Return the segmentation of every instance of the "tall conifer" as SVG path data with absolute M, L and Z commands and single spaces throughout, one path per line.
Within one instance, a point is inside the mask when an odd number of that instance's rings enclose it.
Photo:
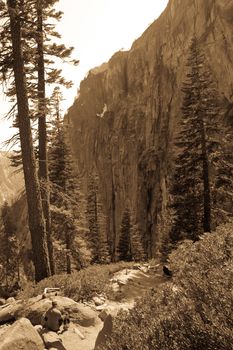
M 219 126 L 221 115 L 221 111 L 218 94 L 211 73 L 206 64 L 206 60 L 196 37 L 194 37 L 191 43 L 188 61 L 188 71 L 185 82 L 182 89 L 183 93 L 182 115 L 181 128 L 177 142 L 179 153 L 175 163 L 175 169 L 172 192 L 173 196 L 173 201 L 172 206 L 175 212 L 174 222 L 171 232 L 171 240 L 176 241 L 184 237 L 196 240 L 202 232 L 210 232 L 214 224 L 213 220 L 215 204 L 214 197 L 214 191 L 217 173 L 221 172 L 220 158 L 223 157 L 221 134 Z

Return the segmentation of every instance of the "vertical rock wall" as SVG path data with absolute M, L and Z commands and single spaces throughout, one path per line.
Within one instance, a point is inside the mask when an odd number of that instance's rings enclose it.
M 233 0 L 170 0 L 166 10 L 145 32 L 133 45 L 130 51 L 116 53 L 107 64 L 91 71 L 88 76 L 81 84 L 79 95 L 66 116 L 66 122 L 69 123 L 70 136 L 73 149 L 84 184 L 88 173 L 98 172 L 102 197 L 109 223 L 109 238 L 117 243 L 122 214 L 125 207 L 129 206 L 133 215 L 138 223 L 144 237 L 149 257 L 156 255 L 161 238 L 158 225 L 163 219 L 168 197 L 168 185 L 172 167 L 172 156 L 175 152 L 173 142 L 179 128 L 180 108 L 182 99 L 181 84 L 185 77 L 187 53 L 191 39 L 195 31 L 205 52 L 207 61 L 218 84 L 219 92 L 226 107 L 232 103 L 233 89 L 233 25 Z

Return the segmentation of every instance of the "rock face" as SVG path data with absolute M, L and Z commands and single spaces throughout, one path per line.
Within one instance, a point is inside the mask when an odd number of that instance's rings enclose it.
M 16 197 L 16 196 L 23 187 L 23 177 L 22 173 L 19 173 L 15 174 L 14 171 L 15 169 L 10 166 L 10 161 L 6 152 L 0 152 L 0 205 L 2 205 L 5 200 L 10 201 Z
M 113 241 L 113 254 L 118 238 L 122 215 L 126 205 L 130 208 L 143 235 L 149 257 L 154 256 L 159 247 L 161 227 L 163 219 L 166 215 L 166 206 L 168 198 L 168 187 L 172 156 L 174 152 L 174 138 L 179 128 L 179 118 L 182 99 L 181 85 L 185 78 L 187 56 L 191 39 L 195 31 L 206 56 L 207 62 L 217 82 L 222 101 L 228 110 L 232 111 L 233 88 L 232 49 L 233 39 L 233 0 L 170 0 L 165 12 L 145 32 L 142 37 L 135 41 L 130 51 L 116 53 L 106 65 L 90 72 L 88 76 L 81 84 L 79 96 L 67 114 L 66 121 L 69 126 L 71 143 L 84 183 L 90 173 L 96 172 L 99 178 L 99 186 L 108 222 L 109 239 Z
M 7 329 L 3 335 L 1 335 L 0 350 L 20 350 L 24 349 L 37 350 L 44 350 L 44 345 L 42 340 L 37 332 L 32 325 L 29 320 L 22 318 L 11 326 L 7 328 Z

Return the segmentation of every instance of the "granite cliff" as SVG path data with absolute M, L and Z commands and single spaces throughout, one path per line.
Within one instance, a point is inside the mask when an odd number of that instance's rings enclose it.
M 181 86 L 186 74 L 186 60 L 191 38 L 195 32 L 206 56 L 207 62 L 218 85 L 219 92 L 226 109 L 228 117 L 232 117 L 233 87 L 233 57 L 232 53 L 233 41 L 233 0 L 170 0 L 166 9 L 162 14 L 144 33 L 140 38 L 133 43 L 131 50 L 114 54 L 108 63 L 91 71 L 85 80 L 81 83 L 79 95 L 66 115 L 72 147 L 84 184 L 88 175 L 94 171 L 98 174 L 102 199 L 109 222 L 109 237 L 116 245 L 123 211 L 128 206 L 143 235 L 149 257 L 155 256 L 160 244 L 168 198 L 169 177 L 172 165 L 171 161 L 174 150 L 173 140 L 179 127 L 180 109 L 182 99 Z
M 13 201 L 23 188 L 23 176 L 21 172 L 19 173 L 15 173 L 15 169 L 10 166 L 10 161 L 8 157 L 10 155 L 5 152 L 0 152 L 0 205 L 1 205 L 6 201 L 10 202 Z

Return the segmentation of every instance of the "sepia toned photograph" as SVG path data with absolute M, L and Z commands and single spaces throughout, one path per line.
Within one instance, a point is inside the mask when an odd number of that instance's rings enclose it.
M 0 300 L 0 350 L 233 350 L 233 0 L 0 0 Z

